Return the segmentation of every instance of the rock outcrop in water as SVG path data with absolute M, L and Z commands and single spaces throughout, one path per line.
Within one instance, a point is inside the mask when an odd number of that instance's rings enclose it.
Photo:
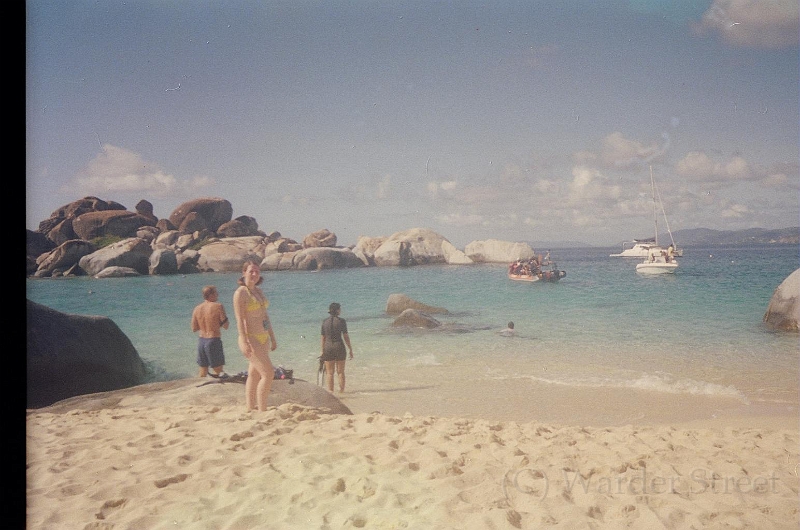
M 770 301 L 766 312 L 763 318 L 764 323 L 771 329 L 782 331 L 798 331 L 798 321 L 800 321 L 800 269 L 797 269 L 784 280 L 776 289 Z
M 388 237 L 360 237 L 356 245 L 348 247 L 336 246 L 337 235 L 325 228 L 302 237 L 302 243 L 282 236 L 278 231 L 267 234 L 259 229 L 257 221 L 249 216 L 232 217 L 234 209 L 229 201 L 214 197 L 199 198 L 183 203 L 166 218 L 156 218 L 151 202 L 140 200 L 134 211 L 128 211 L 122 204 L 93 197 L 85 197 L 61 207 L 40 223 L 37 231 L 27 231 L 27 275 L 37 277 L 117 275 L 120 268 L 135 270 L 139 274 L 178 274 L 239 271 L 245 259 L 260 262 L 262 270 L 316 270 L 373 266 L 410 266 L 430 264 L 470 264 L 474 262 L 508 262 L 534 254 L 527 244 L 492 240 L 472 242 L 464 253 L 441 235 L 427 228 L 414 228 L 397 232 Z M 102 272 L 116 266 L 116 271 Z
M 140 384 L 144 381 L 145 369 L 142 359 L 128 338 L 112 320 L 106 317 L 67 314 L 27 300 L 27 408 L 36 408 L 45 406 L 70 397 L 125 388 Z
M 416 309 L 405 309 L 393 322 L 391 327 L 398 328 L 417 328 L 432 329 L 441 327 L 441 323 L 430 315 Z
M 385 310 L 388 315 L 398 315 L 407 309 L 413 309 L 430 314 L 447 314 L 450 312 L 445 308 L 427 305 L 411 298 L 406 295 L 398 293 L 394 293 L 389 296 Z

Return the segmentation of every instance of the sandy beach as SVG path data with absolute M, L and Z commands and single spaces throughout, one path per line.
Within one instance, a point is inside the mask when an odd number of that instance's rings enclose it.
M 570 408 L 556 399 L 541 411 L 543 420 L 516 421 L 477 407 L 472 415 L 419 414 L 424 402 L 344 394 L 341 400 L 354 414 L 336 414 L 297 397 L 320 392 L 316 385 L 299 381 L 293 388 L 278 381 L 269 412 L 246 412 L 242 384 L 198 385 L 197 378 L 71 399 L 48 408 L 27 411 L 27 529 L 65 529 L 434 528 L 748 528 L 797 528 L 800 521 L 797 407 L 748 416 L 733 405 L 713 418 L 687 414 L 681 423 L 677 412 L 657 417 L 628 409 L 616 399 L 597 407 L 597 422 L 582 421 L 593 400 L 580 398 Z M 642 410 L 655 405 L 652 399 L 641 403 Z M 560 410 L 565 422 L 552 421 Z M 663 413 L 681 404 L 672 402 Z M 643 396 L 632 395 L 631 404 Z

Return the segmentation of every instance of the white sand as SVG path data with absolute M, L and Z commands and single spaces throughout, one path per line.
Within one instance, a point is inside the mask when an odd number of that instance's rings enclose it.
M 357 414 L 339 415 L 305 405 L 284 403 L 263 413 L 245 412 L 242 385 L 210 385 L 199 389 L 193 384 L 167 390 L 151 387 L 126 392 L 123 397 L 72 401 L 69 407 L 30 411 L 27 417 L 27 527 L 31 529 L 84 529 L 423 528 L 643 528 L 716 528 L 797 529 L 800 522 L 799 437 L 795 422 L 782 427 L 748 426 L 746 421 L 711 427 L 661 425 L 589 427 L 523 422 L 358 411 L 359 399 L 342 398 Z

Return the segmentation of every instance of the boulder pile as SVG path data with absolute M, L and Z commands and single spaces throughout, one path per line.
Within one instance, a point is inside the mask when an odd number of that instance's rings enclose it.
M 206 272 L 236 272 L 247 259 L 259 262 L 262 270 L 314 270 L 376 266 L 410 266 L 432 264 L 469 264 L 477 262 L 510 262 L 533 255 L 533 250 L 525 243 L 499 242 L 494 240 L 472 242 L 463 253 L 443 236 L 427 228 L 414 228 L 398 232 L 388 237 L 360 237 L 356 245 L 348 247 L 337 246 L 337 235 L 326 228 L 309 234 L 300 242 L 283 236 L 277 231 L 266 233 L 259 229 L 258 222 L 251 216 L 234 217 L 230 201 L 216 197 L 199 198 L 182 203 L 166 218 L 156 218 L 151 202 L 142 199 L 131 212 L 121 204 L 92 197 L 85 197 L 59 208 L 34 231 L 27 230 L 27 276 L 48 277 L 90 275 L 95 277 L 178 274 Z

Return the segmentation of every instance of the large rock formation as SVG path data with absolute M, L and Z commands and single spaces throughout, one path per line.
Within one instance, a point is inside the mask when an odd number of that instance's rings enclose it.
M 44 234 L 48 234 L 52 229 L 66 220 L 71 220 L 85 213 L 110 210 L 125 210 L 125 207 L 113 201 L 105 201 L 93 196 L 89 196 L 72 202 L 54 211 L 48 219 L 40 222 L 38 231 Z
M 61 207 L 53 212 L 49 218 L 40 222 L 37 232 L 53 242 L 55 246 L 60 245 L 69 240 L 78 239 L 87 239 L 76 234 L 73 228 L 73 223 L 75 219 L 86 213 L 125 210 L 124 206 L 113 201 L 104 201 L 96 197 L 84 197 Z
M 57 244 L 51 240 L 44 234 L 40 232 L 35 232 L 30 230 L 26 230 L 26 255 L 35 259 L 39 256 L 56 248 Z
M 186 218 L 189 214 L 194 213 L 202 220 L 205 226 L 211 231 L 216 232 L 219 227 L 231 220 L 233 211 L 231 203 L 225 199 L 208 197 L 204 198 L 200 198 L 185 202 L 175 209 L 169 217 L 169 221 L 183 233 L 196 231 L 190 227 L 183 226 L 185 222 L 189 223 Z
M 66 314 L 27 300 L 27 408 L 33 408 L 45 406 L 69 397 L 124 388 L 143 383 L 145 375 L 144 364 L 129 339 L 112 320 L 106 317 Z
M 100 279 L 103 278 L 115 278 L 141 276 L 141 274 L 137 270 L 129 267 L 109 266 L 94 275 L 94 278 Z
M 37 261 L 36 277 L 47 277 L 52 276 L 58 272 L 63 273 L 78 264 L 81 258 L 96 251 L 96 247 L 90 242 L 78 239 L 74 239 L 65 242 L 52 251 L 48 253 L 41 254 Z
M 257 222 L 253 217 L 247 216 L 241 216 L 221 225 L 216 232 L 219 237 L 235 237 L 258 236 L 267 237 L 264 233 L 259 231 Z
M 267 254 L 260 264 L 260 269 L 264 271 L 278 271 L 295 269 L 294 258 L 299 251 L 293 251 L 291 252 L 274 252 Z
M 303 248 L 328 247 L 335 247 L 337 242 L 337 236 L 333 233 L 326 229 L 323 229 L 307 235 L 303 240 Z
M 776 289 L 770 301 L 766 312 L 763 318 L 763 322 L 771 329 L 785 331 L 798 331 L 798 321 L 800 321 L 800 268 L 791 273 Z
M 354 252 L 366 265 L 373 266 L 375 265 L 374 255 L 377 250 L 387 239 L 386 237 L 376 237 L 360 236 L 354 248 Z
M 136 212 L 146 218 L 150 221 L 149 226 L 155 226 L 158 222 L 158 218 L 154 214 L 154 209 L 152 203 L 146 200 L 140 200 L 135 207 Z
M 394 315 L 398 315 L 407 309 L 413 309 L 431 314 L 448 314 L 449 312 L 446 308 L 431 306 L 412 299 L 406 295 L 398 293 L 394 293 L 389 296 L 385 310 L 387 314 Z
M 398 232 L 386 239 L 374 253 L 374 263 L 379 266 L 411 266 L 446 262 L 442 249 L 442 243 L 447 239 L 432 230 L 424 228 L 415 228 Z
M 524 245 L 523 251 L 495 251 L 496 244 L 485 245 L 472 257 L 458 249 L 440 234 L 425 228 L 414 228 L 396 233 L 389 237 L 359 237 L 357 245 L 347 248 L 336 246 L 338 236 L 325 228 L 306 235 L 301 244 L 274 231 L 268 235 L 259 229 L 257 221 L 249 216 L 232 217 L 233 208 L 228 200 L 213 197 L 199 198 L 183 203 L 167 218 L 158 219 L 149 200 L 139 200 L 134 213 L 117 203 L 92 197 L 86 197 L 59 208 L 34 232 L 28 230 L 26 272 L 37 277 L 83 275 L 97 276 L 106 267 L 117 267 L 103 275 L 129 275 L 132 268 L 139 274 L 163 274 L 238 271 L 245 260 L 259 261 L 262 270 L 315 270 L 371 266 L 408 266 L 430 264 L 469 264 L 475 261 L 508 261 L 533 254 L 529 246 L 523 244 L 499 242 L 506 245 Z M 99 249 L 88 245 L 101 236 L 113 236 L 124 240 Z
M 448 240 L 444 240 L 442 243 L 442 250 L 446 263 L 452 265 L 465 265 L 474 263 L 472 259 L 468 257 L 465 253 L 458 249 Z
M 149 262 L 152 249 L 144 240 L 132 237 L 107 246 L 80 258 L 79 265 L 87 274 L 94 276 L 104 269 L 112 266 L 132 268 L 140 274 L 145 275 L 149 274 Z
M 311 247 L 300 251 L 294 254 L 293 263 L 293 268 L 300 270 L 317 270 L 343 268 L 352 268 L 363 267 L 364 263 L 354 254 L 352 250 L 345 248 Z
M 168 249 L 157 249 L 152 252 L 149 259 L 149 275 L 161 275 L 174 274 L 178 272 L 178 263 L 176 254 L 172 249 Z
M 60 245 L 69 240 L 78 239 L 79 237 L 75 232 L 73 228 L 73 218 L 69 218 L 63 220 L 49 230 L 45 237 L 56 245 Z
M 225 238 L 213 241 L 199 249 L 198 267 L 203 271 L 226 272 L 240 272 L 245 261 L 250 260 L 260 263 L 264 257 L 265 247 L 264 238 L 260 236 Z
M 72 220 L 72 229 L 79 239 L 88 240 L 103 236 L 130 237 L 135 236 L 137 229 L 143 226 L 155 226 L 156 220 L 143 215 L 125 210 L 111 210 L 85 213 Z
M 534 257 L 534 251 L 527 243 L 504 241 L 491 239 L 483 241 L 474 241 L 468 244 L 465 248 L 465 253 L 473 262 L 494 262 L 509 263 L 518 260 L 526 260 Z

